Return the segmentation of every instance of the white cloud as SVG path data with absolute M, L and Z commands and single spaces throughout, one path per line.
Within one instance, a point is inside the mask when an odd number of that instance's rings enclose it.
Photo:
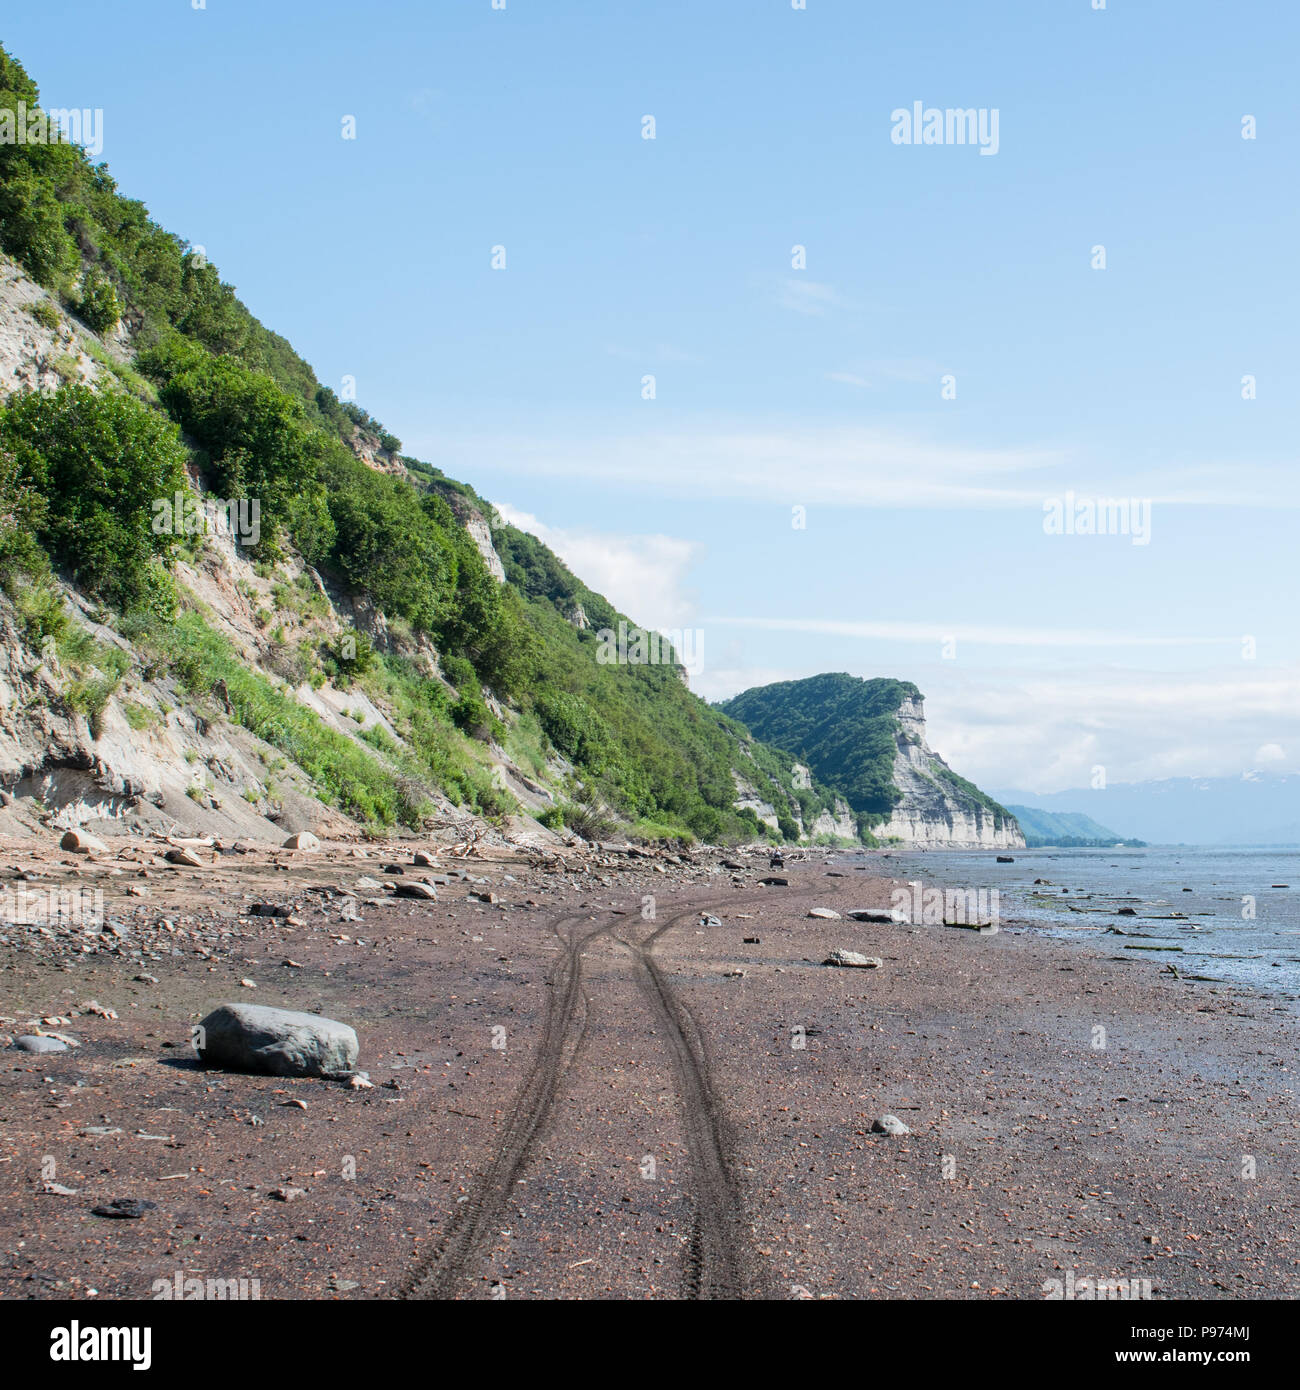
M 1139 497 L 1157 504 L 1288 507 L 1300 506 L 1300 473 L 1293 465 L 1191 464 L 1144 472 L 1127 463 L 1089 461 L 1050 445 L 989 448 L 943 442 L 899 430 L 864 426 L 796 428 L 706 424 L 684 431 L 571 437 L 466 435 L 436 437 L 420 442 L 426 457 L 455 458 L 463 474 L 579 479 L 643 494 L 698 499 L 702 497 L 879 508 L 1031 508 L 1040 513 L 1045 499 L 1073 490 L 1080 495 Z
M 782 307 L 801 314 L 819 316 L 825 314 L 828 308 L 837 307 L 843 302 L 835 289 L 829 284 L 801 278 L 790 277 L 781 280 L 777 288 L 777 301 Z
M 1258 766 L 1284 763 L 1288 760 L 1284 749 L 1278 743 L 1266 743 L 1256 750 L 1253 761 Z
M 711 625 L 926 644 L 937 647 L 953 638 L 959 651 L 962 644 L 1045 648 L 1074 647 L 1157 647 L 1224 646 L 1240 647 L 1240 636 L 1145 636 L 1125 633 L 1063 628 L 1039 628 L 911 622 L 826 620 L 806 618 L 718 617 L 706 619 Z
M 647 629 L 671 629 L 693 626 L 695 601 L 684 582 L 700 548 L 693 542 L 662 534 L 638 535 L 555 528 L 505 502 L 494 505 L 504 521 L 537 537 L 553 550 L 584 583 Z

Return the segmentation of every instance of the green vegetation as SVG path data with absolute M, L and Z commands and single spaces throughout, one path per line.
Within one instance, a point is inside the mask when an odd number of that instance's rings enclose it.
M 144 603 L 164 611 L 171 606 L 170 583 L 153 561 L 169 552 L 173 538 L 152 533 L 153 501 L 183 488 L 185 452 L 175 427 L 140 402 L 119 392 L 97 393 L 85 385 L 64 386 L 52 395 L 16 394 L 0 411 L 0 450 L 17 465 L 7 483 L 30 499 L 29 519 L 38 542 L 81 588 L 127 606 Z
M 791 752 L 844 795 L 858 816 L 862 833 L 886 819 L 901 797 L 892 777 L 901 725 L 897 714 L 904 701 L 922 699 L 914 684 L 890 679 L 865 680 L 840 672 L 750 689 L 720 707 L 747 724 L 761 738 Z M 999 830 L 1011 819 L 1006 809 L 937 759 L 930 764 L 929 776 L 942 790 L 987 812 Z
M 797 756 L 814 773 L 842 792 L 853 811 L 873 822 L 886 819 L 901 795 L 894 784 L 893 770 L 899 726 L 897 712 L 905 699 L 920 699 L 920 693 L 913 684 L 890 679 L 864 680 L 839 672 L 751 689 L 719 706 L 730 715 L 746 724 L 758 737 Z
M 506 744 L 539 777 L 561 769 L 568 799 L 542 816 L 585 834 L 608 834 L 617 817 L 654 838 L 721 842 L 776 835 L 750 811 L 735 810 L 738 776 L 774 807 L 782 836 L 792 839 L 834 801 L 824 786 L 796 787 L 791 760 L 688 691 L 673 665 L 606 665 L 597 660 L 599 631 L 624 617 L 577 580 L 540 541 L 504 525 L 473 488 L 402 452 L 402 443 L 355 403 L 339 401 L 288 343 L 258 322 L 204 257 L 152 221 L 142 204 L 122 197 L 106 169 L 69 144 L 0 144 L 0 246 L 96 333 L 126 323 L 136 355 L 129 366 L 87 336 L 84 349 L 108 370 L 97 391 L 79 383 L 75 356 L 55 365 L 69 383 L 51 395 L 17 394 L 0 407 L 0 582 L 15 598 L 30 641 L 66 634 L 67 619 L 49 582 L 50 567 L 117 610 L 148 678 L 171 675 L 188 694 L 267 740 L 300 766 L 325 799 L 373 825 L 418 824 L 430 787 L 488 816 L 516 809 L 493 780 L 487 743 Z M 391 642 L 380 652 L 359 633 L 295 643 L 285 620 L 326 606 L 309 584 L 300 598 L 282 580 L 257 618 L 272 645 L 267 664 L 288 682 L 356 684 L 384 709 L 402 744 L 378 725 L 348 739 L 245 665 L 192 604 L 180 601 L 170 567 L 178 557 L 199 560 L 203 539 L 152 531 L 153 502 L 187 490 L 187 463 L 217 498 L 257 501 L 261 535 L 239 539 L 263 580 L 292 552 L 383 614 Z M 22 67 L 0 47 L 0 114 L 37 106 L 40 94 Z M 496 582 L 463 523 L 476 511 L 492 526 L 509 582 Z M 97 718 L 109 696 L 108 673 L 87 671 L 68 697 Z M 375 472 L 356 455 L 362 444 L 401 458 L 406 476 Z M 45 324 L 58 313 L 45 305 L 32 311 Z M 571 620 L 580 608 L 591 625 L 583 632 Z M 444 679 L 432 675 L 430 647 Z

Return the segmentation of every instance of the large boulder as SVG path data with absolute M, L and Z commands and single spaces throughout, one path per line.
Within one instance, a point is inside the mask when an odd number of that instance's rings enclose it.
M 335 1076 L 348 1074 L 355 1069 L 359 1051 L 358 1037 L 352 1027 L 318 1015 L 241 1003 L 223 1003 L 201 1021 L 197 1042 L 198 1055 L 207 1063 L 233 1069 L 289 1076 L 302 1075 Z

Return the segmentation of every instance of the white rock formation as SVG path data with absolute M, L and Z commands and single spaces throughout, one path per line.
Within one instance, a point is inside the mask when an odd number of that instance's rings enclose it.
M 995 849 L 1024 847 L 1025 839 L 1013 817 L 1001 818 L 946 777 L 952 770 L 926 743 L 923 701 L 906 699 L 898 711 L 899 727 L 893 777 L 894 785 L 904 794 L 886 823 L 871 828 L 877 840 L 896 840 L 909 847 L 941 849 Z

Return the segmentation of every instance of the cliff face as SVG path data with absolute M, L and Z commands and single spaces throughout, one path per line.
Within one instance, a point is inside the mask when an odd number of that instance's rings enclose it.
M 910 698 L 904 700 L 898 711 L 898 729 L 893 775 L 895 785 L 903 794 L 902 800 L 894 807 L 889 820 L 873 828 L 872 833 L 880 840 L 897 840 L 910 847 L 942 849 L 1001 849 L 1025 847 L 1025 839 L 1013 817 L 1000 813 L 961 786 L 946 763 L 926 742 L 923 701 Z

